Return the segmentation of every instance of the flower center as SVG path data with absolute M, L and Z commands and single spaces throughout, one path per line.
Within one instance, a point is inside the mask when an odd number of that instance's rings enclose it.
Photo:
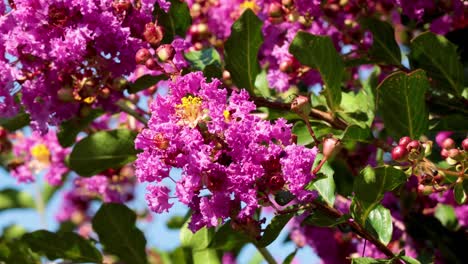
M 195 127 L 202 116 L 202 99 L 198 97 L 190 95 L 186 96 L 181 99 L 181 104 L 176 105 L 176 111 L 181 120 L 184 124 L 188 124 L 191 128 Z
M 50 162 L 50 152 L 48 148 L 45 144 L 37 144 L 31 148 L 30 152 L 33 157 L 38 161 L 45 164 L 49 164 Z
M 240 4 L 241 11 L 242 10 L 250 9 L 255 13 L 257 13 L 258 12 L 260 8 L 259 7 L 255 2 L 255 0 L 247 0 Z

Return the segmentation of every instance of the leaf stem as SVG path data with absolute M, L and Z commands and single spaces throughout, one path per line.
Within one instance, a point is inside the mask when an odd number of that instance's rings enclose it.
M 255 245 L 257 249 L 261 254 L 264 258 L 268 264 L 277 264 L 277 262 L 276 261 L 268 250 L 267 248 L 259 247 L 259 246 L 255 244 Z
M 40 224 L 41 228 L 46 229 L 47 229 L 47 222 L 45 213 L 45 209 L 44 198 L 42 194 L 42 191 L 40 187 L 39 181 L 38 180 L 35 184 L 36 200 L 35 198 L 36 206 L 36 210 L 39 216 L 40 220 Z
M 147 125 L 148 121 L 147 119 L 135 110 L 128 106 L 126 102 L 122 100 L 120 100 L 116 102 L 116 105 L 124 112 L 132 116 L 139 121 L 146 125 Z

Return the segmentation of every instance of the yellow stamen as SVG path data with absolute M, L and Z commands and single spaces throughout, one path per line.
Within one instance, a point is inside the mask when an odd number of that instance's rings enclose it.
M 42 144 L 37 144 L 31 148 L 30 152 L 33 157 L 38 161 L 42 163 L 47 164 L 50 162 L 50 152 L 46 145 Z
M 250 9 L 255 13 L 256 13 L 260 10 L 259 6 L 255 3 L 255 0 L 247 0 L 240 4 L 240 6 L 241 10 Z
M 83 101 L 87 104 L 91 104 L 95 101 L 95 97 L 86 97 Z
M 230 112 L 228 110 L 224 110 L 223 112 L 223 116 L 224 116 L 226 122 L 229 122 L 230 120 Z
M 192 128 L 196 126 L 202 115 L 202 111 L 201 107 L 202 103 L 202 99 L 198 97 L 190 95 L 186 96 L 181 99 L 181 104 L 176 105 L 176 111 L 177 113 L 180 117 L 182 122 L 187 123 L 192 127 Z

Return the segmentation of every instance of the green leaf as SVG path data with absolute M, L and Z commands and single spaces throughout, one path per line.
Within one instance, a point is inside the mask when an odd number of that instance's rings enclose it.
M 74 144 L 76 140 L 77 135 L 91 124 L 97 117 L 101 116 L 105 112 L 101 109 L 92 109 L 88 115 L 84 117 L 76 117 L 61 123 L 60 128 L 57 134 L 58 141 L 62 147 L 68 147 Z
M 6 241 L 0 242 L 0 262 L 4 262 L 7 264 L 11 263 L 17 264 L 15 263 L 28 264 L 35 264 L 40 263 L 39 259 L 30 249 L 27 244 L 20 240 L 16 240 L 12 241 Z
M 136 214 L 129 208 L 122 204 L 107 203 L 102 205 L 92 220 L 92 226 L 94 231 L 98 234 L 100 243 L 103 245 L 105 252 L 113 254 L 119 257 L 125 263 L 143 264 L 147 263 L 145 247 L 146 247 L 146 240 L 144 234 L 135 226 L 136 222 Z
M 344 63 L 336 50 L 331 39 L 326 36 L 317 36 L 304 32 L 298 32 L 290 45 L 289 52 L 304 65 L 318 69 L 325 84 L 325 92 L 327 103 L 331 110 L 335 110 L 339 108 L 341 100 L 341 82 L 344 76 Z
M 465 193 L 464 186 L 464 182 L 460 182 L 456 184 L 454 188 L 454 195 L 455 199 L 458 204 L 463 204 L 466 202 L 467 198 L 467 194 Z
M 297 145 L 308 145 L 314 142 L 304 122 L 302 121 L 297 121 L 294 125 L 291 132 L 297 136 Z M 321 122 L 311 121 L 311 126 L 314 132 L 316 137 L 319 139 L 329 134 L 337 135 L 339 138 L 343 131 L 331 128 L 330 126 L 325 124 Z
M 297 248 L 284 259 L 283 264 L 291 264 L 294 258 L 295 257 L 298 250 Z
M 258 59 L 258 51 L 263 41 L 263 37 L 261 32 L 262 24 L 261 20 L 250 9 L 246 9 L 238 20 L 232 25 L 231 34 L 225 43 L 225 54 L 226 68 L 230 73 L 232 79 L 238 88 L 244 88 L 252 94 L 254 90 L 256 77 L 261 71 Z
M 175 36 L 185 37 L 186 33 L 192 22 L 188 5 L 185 2 L 176 0 L 169 0 L 171 4 L 170 8 L 167 13 L 162 9 L 159 6 L 158 2 L 155 2 L 154 6 L 153 15 L 155 21 L 157 21 L 158 25 L 162 26 L 164 30 L 164 35 L 162 43 L 171 43 Z
M 174 216 L 169 219 L 169 220 L 166 224 L 166 226 L 170 229 L 180 229 L 184 224 L 186 220 L 185 217 L 181 216 Z
M 54 233 L 44 230 L 40 230 L 31 233 L 25 234 L 22 239 L 31 249 L 33 251 L 41 255 L 45 255 L 49 260 L 64 259 L 79 263 L 90 263 L 88 262 L 98 263 L 102 262 L 102 257 L 100 253 L 91 242 L 80 236 L 72 232 L 58 233 Z
M 34 208 L 35 204 L 33 199 L 31 195 L 30 195 L 26 192 L 24 192 L 9 188 L 0 191 L 0 212 L 4 210 L 16 208 Z
M 372 31 L 373 43 L 369 53 L 372 60 L 376 60 L 379 62 L 385 62 L 392 65 L 401 65 L 401 54 L 400 49 L 395 39 L 395 34 L 394 30 L 390 24 L 381 20 L 373 18 L 364 18 L 360 20 L 362 28 Z
M 26 126 L 30 124 L 30 118 L 28 114 L 22 111 L 23 112 L 18 113 L 16 116 L 8 118 L 0 118 L 0 127 L 2 127 L 6 129 L 11 132 L 17 130 Z
M 391 241 L 393 229 L 392 218 L 390 211 L 381 205 L 379 205 L 371 211 L 368 216 L 366 226 L 365 224 L 366 229 L 371 230 L 371 233 L 376 233 L 377 237 L 383 244 L 387 245 Z
M 436 207 L 434 215 L 442 224 L 444 226 L 449 229 L 453 230 L 457 227 L 458 221 L 455 212 L 454 208 L 450 205 L 438 204 Z
M 228 251 L 235 249 L 240 248 L 251 240 L 245 235 L 242 232 L 233 230 L 230 221 L 228 221 L 216 231 L 211 242 L 209 246 L 211 248 Z
M 266 228 L 260 240 L 256 243 L 258 247 L 265 247 L 272 243 L 278 236 L 284 227 L 294 215 L 295 214 L 291 213 L 289 214 L 285 214 L 277 215 L 272 219 L 270 223 Z
M 313 187 L 306 189 L 317 190 L 321 197 L 326 201 L 328 205 L 333 206 L 335 201 L 335 184 L 333 176 L 334 172 L 327 160 L 323 165 L 319 172 L 318 171 L 317 176 L 318 180 L 313 181 Z M 315 158 L 313 168 L 317 166 L 323 158 L 322 154 L 318 153 Z
M 366 127 L 367 128 L 362 128 L 356 125 L 352 125 L 347 127 L 342 137 L 342 141 L 345 142 L 349 141 L 350 142 L 356 141 L 363 142 L 369 142 L 372 137 L 372 134 L 370 128 Z
M 378 107 L 383 119 L 385 127 L 389 134 L 395 138 L 399 138 L 404 136 L 408 136 L 412 138 L 417 138 L 428 131 L 428 111 L 425 104 L 425 94 L 429 85 L 428 80 L 423 70 L 417 70 L 407 74 L 401 71 L 392 74 L 385 78 L 377 88 L 378 96 Z
M 302 224 L 315 226 L 322 227 L 331 227 L 344 223 L 349 218 L 349 214 L 348 216 L 344 215 L 343 216 L 339 218 L 335 218 L 330 216 L 323 212 L 318 210 L 315 210 L 307 217 L 303 220 Z
M 416 68 L 421 68 L 425 70 L 429 76 L 435 81 L 434 86 L 440 88 L 453 94 L 458 97 L 461 97 L 464 87 L 464 77 L 463 66 L 457 52 L 457 46 L 452 43 L 442 36 L 429 32 L 421 34 L 411 41 L 411 52 L 409 56 L 411 65 Z
M 87 137 L 78 142 L 74 147 L 69 158 L 69 167 L 81 176 L 92 176 L 107 169 L 112 168 L 120 167 L 135 160 L 137 152 L 134 147 L 134 141 L 137 133 L 124 129 L 116 129 L 118 130 L 102 131 L 98 132 Z
M 216 78 L 218 79 L 222 78 L 222 70 L 220 66 L 218 64 L 214 63 L 206 66 L 203 71 L 203 75 L 207 78 L 206 79 L 210 81 L 212 78 Z
M 279 205 L 284 206 L 288 204 L 290 202 L 295 199 L 295 197 L 292 193 L 288 191 L 282 191 L 284 190 L 280 191 L 275 195 L 275 200 Z
M 216 250 L 212 249 L 206 249 L 204 250 L 193 250 L 193 263 L 196 264 L 221 264 L 221 262 L 217 254 Z
M 194 250 L 201 250 L 205 249 L 209 246 L 214 235 L 214 229 L 212 228 L 207 228 L 205 227 L 199 230 L 195 233 L 192 232 L 188 227 L 189 219 L 180 230 L 180 237 L 181 245 L 184 247 L 188 247 L 193 249 Z
M 155 85 L 160 81 L 169 79 L 167 75 L 161 75 L 155 76 L 148 74 L 147 74 L 138 78 L 135 82 L 131 83 L 129 83 L 129 88 L 127 89 L 130 94 L 133 94 L 138 92 L 149 88 L 154 85 Z
M 17 224 L 13 224 L 3 228 L 2 233 L 2 238 L 5 240 L 11 240 L 19 238 L 26 233 L 27 233 L 27 230 L 23 227 Z
M 434 118 L 430 120 L 430 125 L 429 129 L 432 131 L 447 131 L 461 132 L 465 132 L 467 127 L 468 127 L 468 120 L 467 120 L 465 115 L 459 114 L 456 114 L 452 115 L 444 116 L 440 118 Z
M 412 258 L 408 256 L 401 256 L 400 259 L 404 261 L 405 264 L 421 264 L 421 262 L 416 259 Z
M 375 99 L 370 84 L 364 83 L 362 89 L 358 93 L 352 92 L 343 92 L 342 95 L 341 105 L 340 106 L 341 110 L 337 111 L 337 115 L 344 119 L 348 124 L 353 125 L 357 125 L 362 128 L 371 127 L 375 114 Z
M 351 209 L 354 218 L 356 218 L 360 223 L 364 223 L 373 209 L 376 207 L 383 198 L 385 192 L 391 191 L 406 182 L 406 174 L 402 171 L 388 166 L 373 168 L 367 167 L 361 171 L 354 184 L 354 190 L 355 196 L 352 202 Z
M 170 256 L 173 264 L 193 264 L 192 254 L 192 250 L 188 248 L 179 247 L 170 253 Z
M 269 84 L 267 78 L 267 73 L 265 69 L 263 70 L 262 70 L 260 74 L 257 75 L 256 79 L 254 84 L 256 89 L 255 88 L 255 93 L 260 96 L 266 97 L 267 98 L 271 96 L 271 91 L 272 91 L 269 86 Z
M 364 257 L 360 258 L 352 258 L 352 260 L 351 264 L 391 264 L 392 262 L 392 260 L 384 259 L 375 259 L 367 257 Z
M 217 65 L 221 68 L 221 61 L 219 53 L 213 48 L 209 48 L 198 51 L 194 51 L 188 52 L 184 54 L 185 59 L 190 63 L 191 67 L 195 70 L 204 71 L 205 67 L 212 64 Z

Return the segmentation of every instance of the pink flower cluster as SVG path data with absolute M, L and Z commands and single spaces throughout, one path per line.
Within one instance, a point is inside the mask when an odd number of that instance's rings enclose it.
M 273 123 L 264 120 L 252 113 L 256 108 L 245 91 L 233 92 L 229 95 L 227 89 L 220 89 L 221 82 L 217 80 L 207 83 L 201 72 L 195 72 L 177 78 L 169 85 L 170 89 L 169 95 L 157 97 L 150 107 L 152 115 L 147 129 L 143 129 L 136 139 L 135 147 L 144 151 L 138 155 L 136 163 L 136 175 L 140 181 L 150 183 L 146 197 L 150 208 L 155 212 L 161 213 L 170 209 L 173 204 L 169 202 L 171 190 L 162 183 L 167 179 L 175 182 L 175 196 L 181 202 L 188 205 L 193 211 L 190 229 L 194 232 L 204 226 L 218 226 L 221 220 L 229 218 L 242 223 L 251 219 L 258 207 L 269 203 L 270 196 L 283 189 L 290 190 L 300 200 L 314 199 L 314 193 L 303 188 L 315 176 L 310 173 L 317 149 L 310 149 L 293 144 L 290 127 L 282 118 Z M 182 177 L 177 180 L 170 177 L 169 172 L 174 167 L 182 169 Z

